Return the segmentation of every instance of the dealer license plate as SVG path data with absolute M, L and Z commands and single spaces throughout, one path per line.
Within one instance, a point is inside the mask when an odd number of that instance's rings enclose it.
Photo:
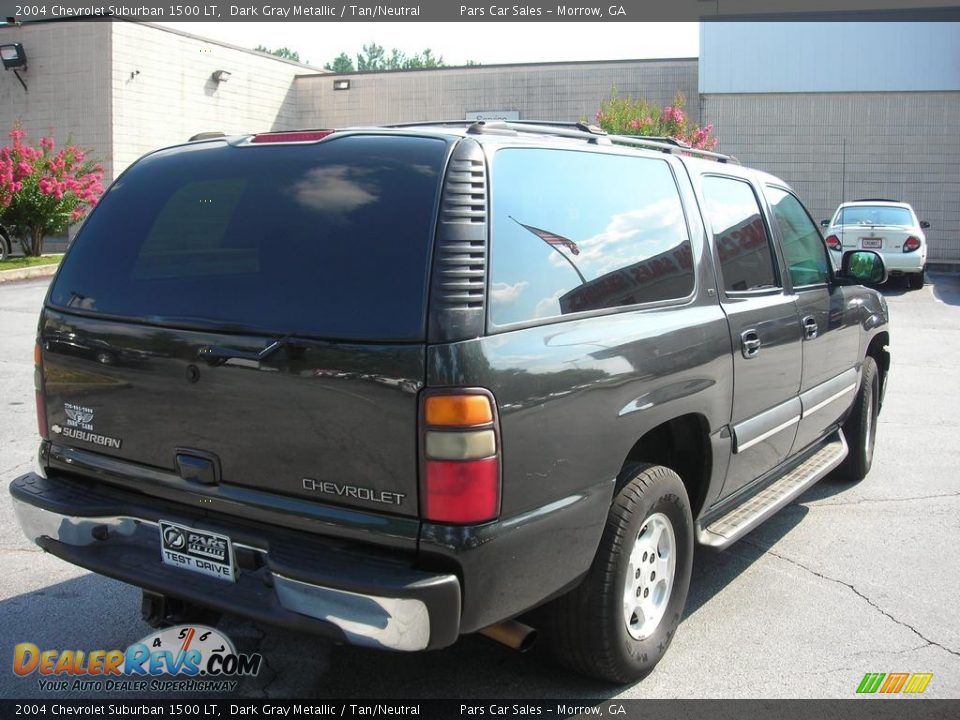
M 162 561 L 166 564 L 229 581 L 235 581 L 236 577 L 232 548 L 230 539 L 226 536 L 191 528 L 161 520 L 159 524 L 160 529 Z
M 878 249 L 882 248 L 882 238 L 864 237 L 865 238 L 860 238 L 861 242 L 861 247 L 865 249 Z

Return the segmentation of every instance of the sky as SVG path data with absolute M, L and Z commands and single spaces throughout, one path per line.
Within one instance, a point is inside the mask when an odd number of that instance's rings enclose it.
M 299 53 L 302 61 L 321 67 L 344 51 L 353 59 L 366 43 L 375 42 L 389 50 L 395 47 L 410 56 L 429 48 L 449 65 L 462 65 L 469 61 L 485 64 L 682 57 L 698 57 L 699 23 L 487 23 L 367 22 L 363 23 L 285 22 L 198 22 L 158 24 L 243 47 L 253 48 L 262 45 L 272 49 L 286 47 Z

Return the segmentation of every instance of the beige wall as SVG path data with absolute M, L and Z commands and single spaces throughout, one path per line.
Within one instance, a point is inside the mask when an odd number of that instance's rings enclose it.
M 34 143 L 43 135 L 52 134 L 60 145 L 70 138 L 77 144 L 94 150 L 93 156 L 102 160 L 109 174 L 112 165 L 110 67 L 112 32 L 110 23 L 90 22 L 86 23 L 47 23 L 30 26 L 0 28 L 0 43 L 19 42 L 23 44 L 28 63 L 28 70 L 20 73 L 29 89 L 25 92 L 12 71 L 0 71 L 0 144 L 8 144 L 7 132 L 18 119 Z
M 960 92 L 788 93 L 698 95 L 696 59 L 491 66 L 351 75 L 309 74 L 312 68 L 150 25 L 121 22 L 64 22 L 0 28 L 0 43 L 23 42 L 28 58 L 25 93 L 12 72 L 0 72 L 0 144 L 18 119 L 34 140 L 51 132 L 60 144 L 70 137 L 104 162 L 108 181 L 145 152 L 184 141 L 197 132 L 216 130 L 233 133 L 302 127 L 343 127 L 360 124 L 462 118 L 470 111 L 516 110 L 522 119 L 590 120 L 613 86 L 623 95 L 642 96 L 660 105 L 669 104 L 678 90 L 687 95 L 687 108 L 695 121 L 714 123 L 722 151 L 737 155 L 744 163 L 773 172 L 794 185 L 817 219 L 829 216 L 841 201 L 865 197 L 892 197 L 910 202 L 933 227 L 928 233 L 931 260 L 960 261 L 960 135 L 954 130 L 960 113 Z M 215 84 L 209 76 L 218 68 L 232 73 L 227 83 Z M 333 91 L 334 79 L 349 79 L 350 90 Z
M 930 246 L 929 261 L 960 261 L 960 135 L 956 130 L 960 109 L 960 92 L 881 93 L 829 93 L 702 95 L 703 119 L 716 125 L 721 152 L 735 154 L 744 164 L 767 170 L 792 184 L 817 220 L 829 217 L 842 201 L 866 198 L 892 198 L 911 203 L 919 216 L 933 225 L 926 233 Z
M 196 133 L 208 131 L 222 131 L 229 134 L 295 127 L 297 121 L 293 86 L 295 74 L 305 72 L 305 66 L 146 24 L 112 23 L 112 136 L 116 170 L 121 171 L 144 153 L 162 146 L 183 142 Z M 229 80 L 218 84 L 211 79 L 212 72 L 223 69 L 231 73 Z
M 641 96 L 660 105 L 670 104 L 678 90 L 686 95 L 688 108 L 695 119 L 699 114 L 697 99 L 697 61 L 693 59 L 610 62 L 483 66 L 467 68 L 448 68 L 430 71 L 407 71 L 299 77 L 296 82 L 298 97 L 298 122 L 303 127 L 342 127 L 361 124 L 410 122 L 424 120 L 462 120 L 469 111 L 513 110 L 520 112 L 520 119 L 574 121 L 586 118 L 592 121 L 601 101 L 609 96 L 614 86 L 621 95 Z M 334 91 L 334 79 L 350 80 L 350 90 Z

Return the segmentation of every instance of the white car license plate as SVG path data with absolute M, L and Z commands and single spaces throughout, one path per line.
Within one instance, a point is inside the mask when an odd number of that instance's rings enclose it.
M 158 523 L 160 528 L 162 561 L 166 564 L 229 581 L 235 581 L 236 577 L 231 541 L 227 536 L 191 528 L 162 520 Z
M 861 247 L 867 249 L 878 249 L 882 248 L 883 238 L 864 237 L 860 238 L 861 242 Z

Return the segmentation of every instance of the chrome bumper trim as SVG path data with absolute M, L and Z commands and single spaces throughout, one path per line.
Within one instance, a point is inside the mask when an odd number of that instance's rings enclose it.
M 368 647 L 404 651 L 424 650 L 430 641 L 430 618 L 426 603 L 414 598 L 393 598 L 362 594 L 316 585 L 273 573 L 274 588 L 279 602 L 287 610 L 328 622 L 340 628 L 351 644 Z M 67 545 L 83 547 L 95 544 L 115 536 L 132 537 L 140 527 L 158 528 L 155 522 L 138 518 L 122 516 L 98 517 L 73 517 L 42 509 L 13 497 L 13 505 L 15 514 L 23 532 L 31 542 L 47 537 Z M 159 563 L 159 538 L 157 557 Z
M 288 609 L 332 623 L 342 630 L 351 644 L 404 651 L 418 651 L 427 648 L 430 637 L 430 620 L 426 605 L 420 600 L 409 598 L 390 598 L 365 595 L 317 586 L 273 573 L 274 586 L 281 604 Z

